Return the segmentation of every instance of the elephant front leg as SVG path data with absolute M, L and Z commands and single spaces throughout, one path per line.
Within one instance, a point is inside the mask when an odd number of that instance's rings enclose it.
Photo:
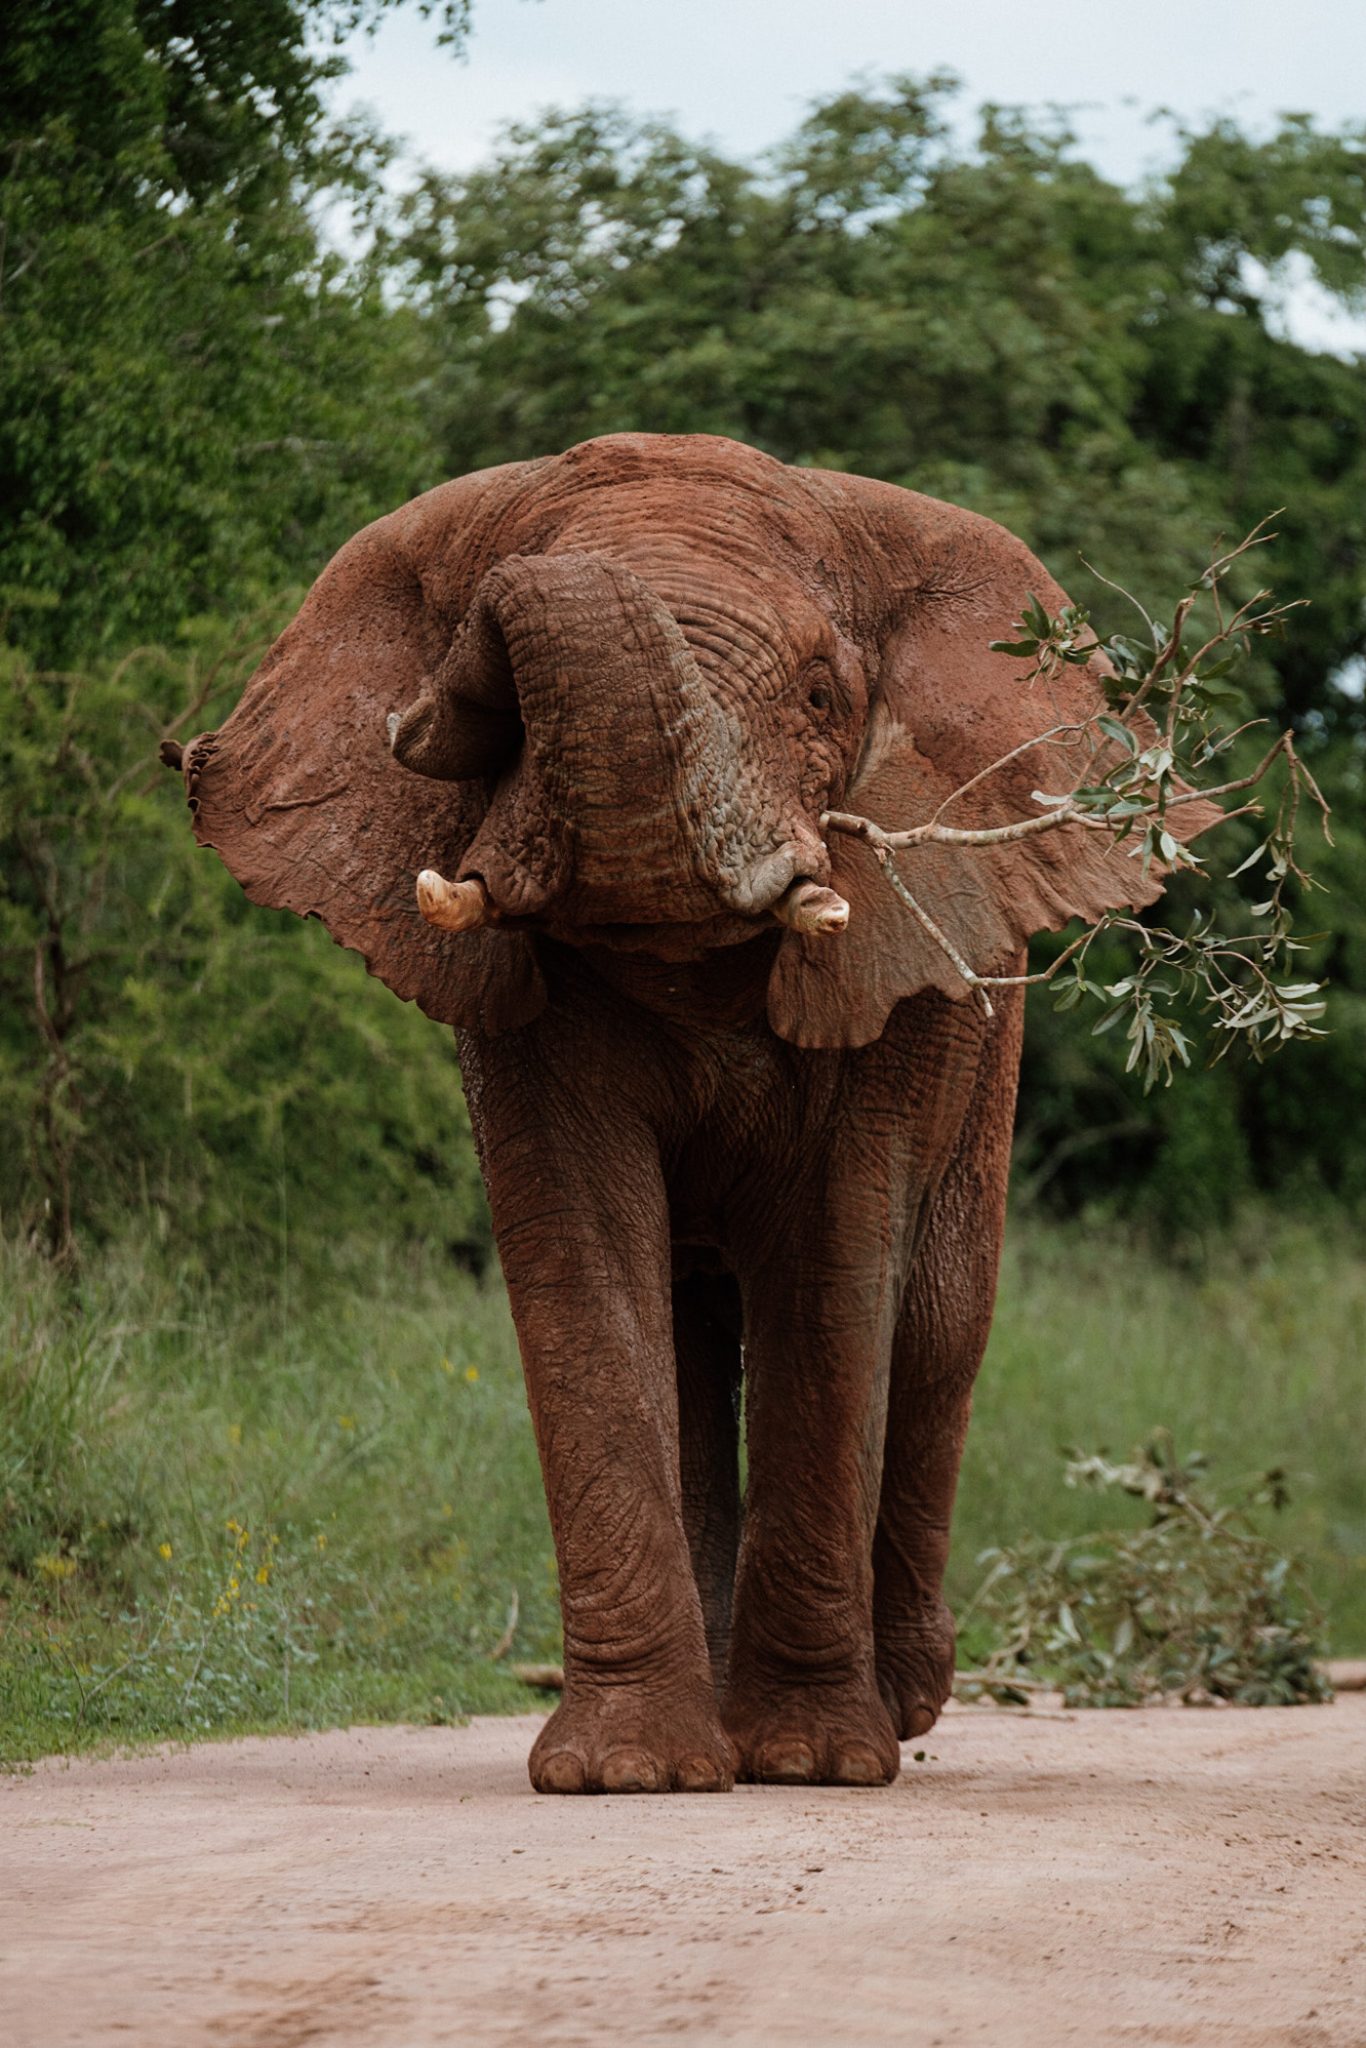
M 695 1274 L 676 1279 L 674 1290 L 674 1326 L 678 1381 L 681 1478 L 684 1522 L 701 1603 L 715 1687 L 723 1688 L 728 1662 L 736 1558 L 742 1514 L 738 1452 L 741 1381 L 741 1348 L 738 1299 L 730 1276 Z
M 907 1291 L 894 1345 L 881 1499 L 874 1549 L 876 1647 L 879 1684 L 901 1739 L 921 1738 L 934 1724 L 953 1689 L 956 1641 L 954 1618 L 942 1595 L 954 1501 L 976 1377 L 990 1329 L 1003 1220 L 1004 1171 L 997 1201 L 986 1202 L 977 1175 L 965 1176 L 954 1166 L 939 1193 Z
M 530 1770 L 535 1789 L 547 1792 L 726 1790 L 733 1781 L 732 1751 L 719 1720 L 682 1513 L 666 1208 L 657 1157 L 646 1132 L 625 1147 L 618 1128 L 610 1161 L 604 1158 L 600 1131 L 566 1127 L 563 1112 L 514 1144 L 489 1149 L 488 1175 L 495 1227 L 518 1332 L 557 1552 L 564 1633 L 565 1694 L 531 1751 Z
M 739 1775 L 760 1782 L 867 1785 L 891 1782 L 899 1769 L 898 1739 L 877 1686 L 873 1636 L 871 1560 L 894 1304 L 892 1275 L 870 1270 L 822 1273 L 819 1252 L 798 1247 L 756 1263 L 746 1302 L 748 1485 L 724 1719 L 739 1753 Z M 875 1259 L 879 1233 L 871 1228 L 863 1241 Z
M 891 1374 L 880 1508 L 874 1551 L 877 1667 L 883 1696 L 901 1739 L 921 1738 L 933 1726 L 954 1685 L 955 1624 L 942 1593 L 953 1507 L 975 1380 L 989 1337 L 1004 1227 L 1014 1093 L 1022 1026 L 1023 990 L 1004 999 L 985 1043 L 972 1097 L 952 1156 L 927 1208 L 897 1328 Z

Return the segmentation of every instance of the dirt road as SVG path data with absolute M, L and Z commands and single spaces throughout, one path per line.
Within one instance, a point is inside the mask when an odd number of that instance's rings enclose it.
M 379 1729 L 211 1746 L 128 1761 L 48 1765 L 0 1784 L 0 2040 L 9 2048 L 329 2048 L 635 2043 L 910 2044 L 914 2047 L 1158 2044 L 1163 2048 L 1359 2048 L 1366 2039 L 1366 1695 L 1315 1710 L 1115 1712 L 1021 1719 L 987 1709 L 952 1709 L 890 1791 L 744 1789 L 727 1798 L 535 1799 L 523 1769 L 535 1722 L 485 1719 L 463 1729 Z

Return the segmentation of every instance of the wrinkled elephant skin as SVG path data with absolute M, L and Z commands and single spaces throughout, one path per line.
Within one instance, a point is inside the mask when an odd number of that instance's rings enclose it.
M 842 807 L 894 828 L 924 822 L 948 794 L 1027 739 L 1095 714 L 1099 685 L 1075 669 L 1045 691 L 987 643 L 1008 633 L 1031 589 L 1053 610 L 1063 597 L 1022 545 L 988 521 L 880 482 L 792 468 L 720 438 L 621 435 L 449 483 L 365 529 L 335 557 L 221 729 L 187 746 L 182 764 L 196 828 L 259 902 L 318 916 L 397 992 L 458 1029 L 464 1080 L 521 1347 L 559 1560 L 566 1690 L 530 1758 L 541 1791 L 724 1790 L 735 1780 L 880 1785 L 897 1773 L 899 1740 L 926 1732 L 950 1692 L 955 1636 L 940 1592 L 970 1395 L 992 1316 L 1021 1033 L 1022 992 L 1003 993 L 990 1020 L 854 839 L 824 842 L 821 814 Z M 1017 973 L 1030 932 L 1158 893 L 1106 837 L 1077 829 L 984 848 L 916 851 L 917 894 L 978 972 Z M 1066 789 L 1083 755 L 1053 739 L 955 801 L 959 826 L 1033 815 L 1035 788 Z M 737 1464 L 742 1361 L 749 1473 L 742 1502 Z

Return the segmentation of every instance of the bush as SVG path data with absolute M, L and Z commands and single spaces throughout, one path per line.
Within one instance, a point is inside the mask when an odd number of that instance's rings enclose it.
M 1257 1530 L 1249 1516 L 1254 1507 L 1284 1508 L 1288 1498 L 1284 1471 L 1274 1470 L 1222 1501 L 1206 1485 L 1206 1461 L 1198 1452 L 1179 1459 L 1168 1432 L 1157 1432 L 1124 1463 L 1074 1453 L 1066 1465 L 1066 1484 L 1125 1493 L 1149 1504 L 1151 1520 L 1137 1531 L 1108 1529 L 1054 1542 L 1031 1536 L 1013 1548 L 985 1551 L 980 1561 L 991 1567 L 971 1611 L 1000 1635 L 981 1669 L 958 1680 L 960 1695 L 1022 1705 L 1039 1688 L 1060 1690 L 1068 1706 L 1132 1707 L 1175 1696 L 1187 1704 L 1226 1701 L 1261 1707 L 1325 1701 L 1332 1691 L 1314 1660 L 1322 1652 L 1322 1619 L 1293 1563 Z

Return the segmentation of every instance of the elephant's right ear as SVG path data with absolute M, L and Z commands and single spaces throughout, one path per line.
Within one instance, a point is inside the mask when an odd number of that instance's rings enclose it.
M 477 782 L 433 782 L 408 773 L 390 754 L 386 721 L 410 705 L 449 647 L 459 608 L 432 602 L 427 566 L 423 540 L 452 541 L 436 493 L 362 531 L 334 558 L 248 685 L 237 708 L 220 730 L 192 741 L 180 760 L 197 839 L 218 852 L 253 902 L 320 918 L 336 941 L 361 953 L 371 973 L 440 1022 L 490 1033 L 515 1028 L 537 1016 L 547 997 L 529 936 L 484 929 L 452 935 L 427 924 L 416 907 L 415 877 L 424 867 L 454 873 L 487 808 L 485 786 Z
M 882 636 L 874 708 L 860 765 L 839 807 L 892 831 L 929 822 L 947 805 L 942 823 L 964 829 L 992 828 L 1046 815 L 1034 792 L 1060 795 L 1108 767 L 1118 751 L 1093 722 L 1107 708 L 1098 669 L 1069 667 L 1052 679 L 1032 678 L 1029 660 L 990 651 L 991 642 L 1018 640 L 1016 623 L 1032 591 L 1054 617 L 1067 599 L 1023 545 L 991 522 L 886 484 L 823 475 L 812 482 L 840 522 L 863 538 L 868 586 L 876 592 L 880 573 L 892 595 Z M 1007 843 L 967 847 L 926 843 L 898 861 L 905 883 L 961 957 L 981 976 L 1019 974 L 1030 936 L 1119 907 L 1142 907 L 1162 893 L 1163 870 L 1133 857 L 1138 843 L 1117 846 L 1109 834 L 1074 825 Z M 865 844 L 846 835 L 831 834 L 832 885 L 852 906 L 848 930 L 836 940 L 786 935 L 770 982 L 768 1015 L 780 1034 L 805 1047 L 859 1046 L 878 1037 L 896 1003 L 927 988 L 966 1001 L 971 989 L 947 951 L 894 895 Z M 1222 816 L 1217 806 L 1200 802 L 1182 811 L 1183 837 L 1205 830 Z

